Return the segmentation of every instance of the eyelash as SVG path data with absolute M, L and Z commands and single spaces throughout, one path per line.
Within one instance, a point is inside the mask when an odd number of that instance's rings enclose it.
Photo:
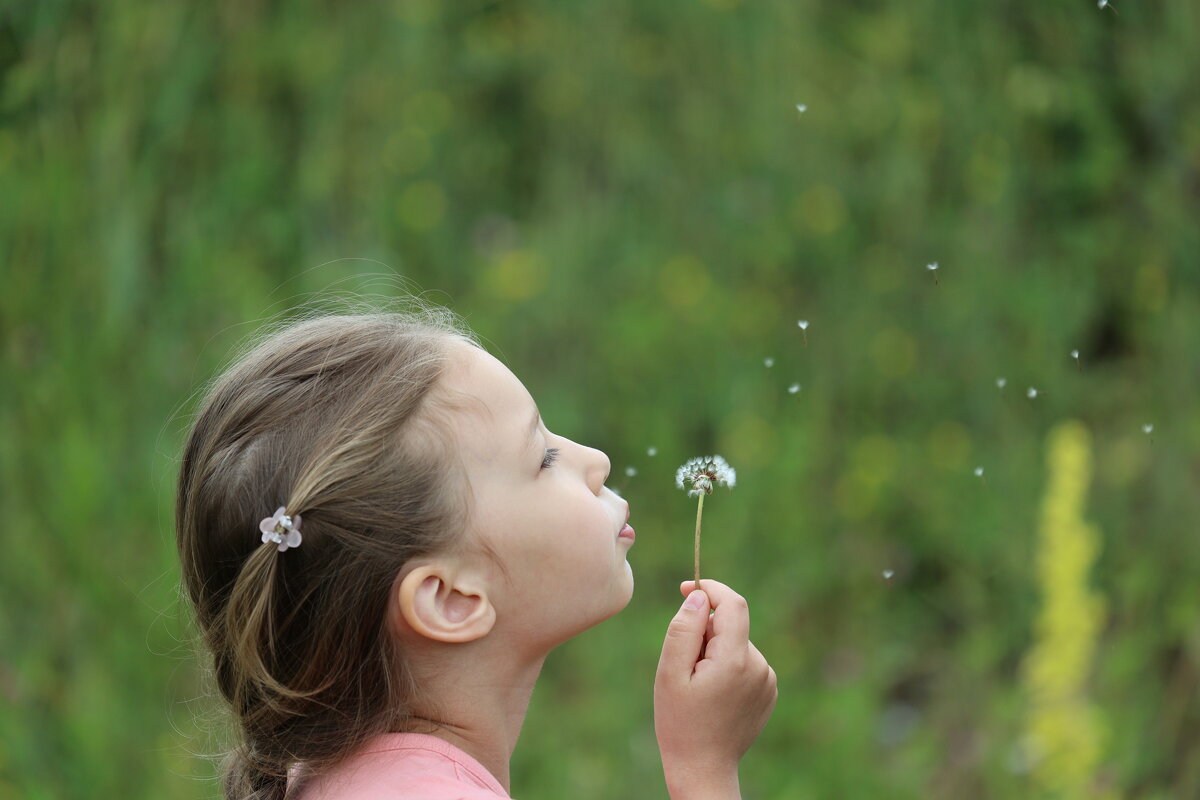
M 559 448 L 548 448 L 545 452 L 542 464 L 543 469 L 550 467 L 556 460 L 559 454 Z

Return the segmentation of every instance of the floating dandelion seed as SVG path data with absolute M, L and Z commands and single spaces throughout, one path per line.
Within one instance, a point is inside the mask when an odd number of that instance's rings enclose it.
M 657 448 L 652 446 L 652 447 L 648 448 L 647 453 L 648 456 L 652 457 L 657 455 Z
M 1003 389 L 1006 385 L 1006 378 L 1002 377 L 996 378 L 996 384 L 998 388 Z
M 802 330 L 803 338 L 803 343 L 806 348 L 807 346 L 807 337 L 806 330 L 810 323 L 806 320 L 799 320 L 797 323 L 798 327 Z
M 1038 394 L 1038 390 L 1033 387 L 1029 387 L 1027 391 L 1027 397 L 1031 399 L 1036 398 Z
M 797 104 L 796 107 L 797 111 L 802 114 L 807 111 L 807 104 Z
M 1154 424 L 1143 424 L 1142 427 L 1142 431 L 1146 434 L 1151 434 L 1154 429 Z
M 1117 13 L 1114 6 L 1110 5 L 1109 0 L 1098 0 L 1097 5 L 1098 8 L 1102 9 L 1107 7 L 1115 14 Z
M 631 477 L 636 476 L 637 472 L 636 468 L 632 466 L 628 466 L 625 470 L 626 476 Z
M 936 286 L 938 284 L 938 280 L 936 272 L 939 268 L 939 265 L 937 261 L 927 264 L 927 269 L 933 273 Z
M 794 383 L 788 387 L 788 392 L 792 394 L 796 394 L 800 391 L 801 387 L 799 383 Z
M 1077 368 L 1081 371 L 1080 351 L 1077 349 L 1073 349 L 1070 354 L 1073 359 L 1077 361 Z
M 984 485 L 986 486 L 986 478 L 984 478 L 984 466 L 978 466 L 974 468 L 974 473 L 976 477 L 980 478 Z
M 882 575 L 885 579 L 889 580 L 894 577 L 894 571 L 890 569 L 882 570 Z
M 704 498 L 707 494 L 711 494 L 715 485 L 725 485 L 732 489 L 736 484 L 736 472 L 721 456 L 716 455 L 708 457 L 702 457 L 690 459 L 676 471 L 676 484 L 678 488 L 685 489 L 689 495 L 698 497 L 698 503 L 695 534 L 695 589 L 700 590 L 700 566 L 699 568 L 701 520 Z
M 774 363 L 774 359 L 771 357 L 764 358 L 764 363 L 765 367 L 769 368 L 773 367 Z

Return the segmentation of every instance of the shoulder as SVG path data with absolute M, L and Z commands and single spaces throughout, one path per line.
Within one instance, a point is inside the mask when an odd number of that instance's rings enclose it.
M 475 759 L 447 742 L 429 735 L 398 733 L 378 737 L 329 773 L 311 778 L 298 787 L 294 800 L 511 800 L 503 788 Z

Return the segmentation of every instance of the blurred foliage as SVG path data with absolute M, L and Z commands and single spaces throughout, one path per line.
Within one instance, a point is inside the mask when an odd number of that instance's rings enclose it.
M 631 557 L 639 587 L 627 611 L 562 647 L 548 661 L 512 764 L 517 798 L 665 797 L 652 727 L 651 688 L 662 635 L 691 569 L 693 504 L 671 484 L 686 457 L 719 452 L 739 471 L 738 487 L 705 513 L 704 574 L 735 586 L 751 601 L 754 640 L 778 671 L 781 694 L 774 718 L 741 767 L 745 798 L 1038 798 L 1019 747 L 1028 710 L 1019 675 L 1040 606 L 1034 557 L 1046 435 L 1061 419 L 1076 418 L 1092 433 L 1096 489 L 1084 504 L 1101 540 L 1091 583 L 1108 608 L 1087 690 L 1112 733 L 1096 769 L 1126 798 L 1200 796 L 1200 409 L 1200 9 L 1193 0 L 1010 2 L 509 2 L 402 0 L 7 2 L 0 9 L 0 353 L 0 602 L 0 797 L 217 797 L 212 765 L 198 756 L 220 749 L 221 708 L 208 701 L 179 590 L 171 514 L 177 455 L 196 392 L 259 321 L 321 292 L 390 294 L 411 286 L 459 311 L 530 388 L 552 429 L 608 451 L 640 537 Z
M 1089 577 L 1098 549 L 1098 533 L 1084 521 L 1083 506 L 1093 471 L 1090 437 L 1085 427 L 1069 420 L 1052 429 L 1047 446 L 1048 484 L 1043 502 L 1035 560 L 1042 606 L 1035 623 L 1035 641 L 1023 666 L 1029 706 L 1027 735 L 1020 758 L 1031 769 L 1035 783 L 1052 796 L 1068 799 L 1115 800 L 1110 775 L 1097 775 L 1097 766 L 1103 751 L 1107 728 L 1088 698 L 1087 679 L 1093 667 L 1096 641 L 1105 619 L 1104 602 L 1088 589 Z

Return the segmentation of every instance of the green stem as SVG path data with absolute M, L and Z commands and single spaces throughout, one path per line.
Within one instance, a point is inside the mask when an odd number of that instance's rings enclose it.
M 700 590 L 700 545 L 701 517 L 705 494 L 702 492 L 699 496 L 696 521 L 694 553 L 695 577 L 695 590 Z

